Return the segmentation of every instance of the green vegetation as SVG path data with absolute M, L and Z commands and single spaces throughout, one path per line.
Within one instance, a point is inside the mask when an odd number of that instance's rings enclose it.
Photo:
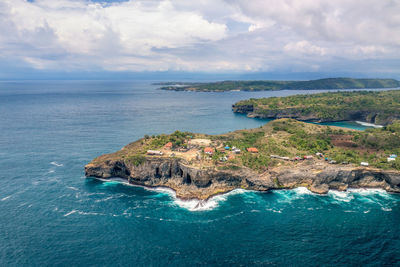
M 139 155 L 133 155 L 128 157 L 127 160 L 127 161 L 135 166 L 138 166 L 144 163 L 146 159 L 144 155 L 137 154 Z
M 393 88 L 400 87 L 400 82 L 393 79 L 363 79 L 341 78 L 325 78 L 327 79 L 322 79 L 306 81 L 264 81 L 260 80 L 250 81 L 226 81 L 207 83 L 190 83 L 174 82 L 160 83 L 157 85 L 165 85 L 159 89 L 165 90 L 186 91 L 201 91 L 206 92 L 213 91 L 217 92 L 237 90 L 250 91 L 290 90 L 297 90 L 299 89 L 304 90 L 327 89 L 353 89 L 376 88 Z
M 167 142 L 173 142 L 176 151 L 168 151 L 176 155 L 166 153 L 160 157 L 165 157 L 186 160 L 190 164 L 202 168 L 216 168 L 222 170 L 237 170 L 244 166 L 263 173 L 268 168 L 279 164 L 293 167 L 298 161 L 288 161 L 311 154 L 317 159 L 316 152 L 325 155 L 318 160 L 324 161 L 326 157 L 328 161 L 334 160 L 339 164 L 351 163 L 358 166 L 363 161 L 368 162 L 371 167 L 400 170 L 400 158 L 393 161 L 388 162 L 387 157 L 392 154 L 400 154 L 400 120 L 381 128 L 358 131 L 301 122 L 293 119 L 278 119 L 270 122 L 262 127 L 248 130 L 241 130 L 221 135 L 210 136 L 177 131 L 169 135 L 157 135 L 141 139 L 128 145 L 118 152 L 101 156 L 94 161 L 103 162 L 109 160 L 123 160 L 128 163 L 138 166 L 144 163 L 148 157 L 146 153 L 148 149 L 161 150 Z M 178 152 L 187 142 L 191 138 L 210 139 L 215 152 L 210 156 L 205 154 L 202 147 L 194 147 L 194 151 Z M 240 153 L 234 153 L 233 149 L 225 150 L 224 146 L 240 148 Z M 257 148 L 258 152 L 252 153 L 246 150 L 251 147 Z M 271 154 L 286 158 L 281 159 L 271 158 Z M 196 153 L 200 153 L 202 157 L 196 157 Z M 227 161 L 220 159 L 227 156 Z
M 297 118 L 301 117 L 308 118 L 316 118 L 322 121 L 360 120 L 373 122 L 379 124 L 387 124 L 393 121 L 393 119 L 400 119 L 400 90 L 391 90 L 393 91 L 371 92 L 372 91 L 322 93 L 309 95 L 299 95 L 284 97 L 277 97 L 243 100 L 233 105 L 234 112 L 250 112 L 262 117 L 269 117 L 280 116 Z
M 148 149 L 156 149 L 160 148 L 166 144 L 166 143 L 170 142 L 173 144 L 173 148 L 184 146 L 182 147 L 188 146 L 185 144 L 185 140 L 190 139 L 190 138 L 193 134 L 194 133 L 187 132 L 175 131 L 175 132 L 169 135 L 165 135 L 165 134 L 155 136 L 151 138 L 150 143 Z

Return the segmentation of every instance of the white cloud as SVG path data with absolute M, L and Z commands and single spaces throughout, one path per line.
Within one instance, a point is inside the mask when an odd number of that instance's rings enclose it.
M 326 49 L 312 44 L 306 40 L 302 40 L 302 41 L 288 43 L 288 44 L 284 46 L 284 50 L 290 53 L 298 54 L 317 55 L 322 56 L 326 54 Z
M 104 4 L 83 0 L 36 0 L 32 2 L 21 0 L 0 0 L 0 57 L 18 61 L 22 60 L 34 68 L 47 69 L 86 70 L 92 69 L 143 71 L 150 70 L 225 71 L 268 71 L 281 70 L 314 71 L 318 69 L 334 67 L 338 60 L 355 62 L 360 61 L 360 69 L 366 70 L 362 60 L 377 59 L 393 67 L 393 61 L 400 58 L 400 2 L 396 0 L 337 0 L 333 1 L 317 0 L 203 0 L 196 1 L 178 0 L 134 0 Z M 400 62 L 394 69 L 400 71 Z M 354 70 L 355 64 L 348 64 Z

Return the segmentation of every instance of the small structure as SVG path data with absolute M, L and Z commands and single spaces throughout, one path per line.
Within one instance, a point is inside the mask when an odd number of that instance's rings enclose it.
M 319 152 L 318 151 L 315 155 L 319 157 L 323 157 L 323 154 Z
M 295 156 L 293 159 L 293 161 L 298 161 L 302 159 L 298 156 Z
M 284 160 L 288 160 L 289 162 L 290 158 L 288 157 L 284 157 L 276 155 L 270 155 L 271 158 L 274 158 Z
M 397 158 L 397 155 L 396 154 L 392 154 L 388 157 L 393 158 Z
M 369 166 L 369 163 L 367 162 L 361 162 L 360 164 L 361 166 L 365 166 L 365 167 Z
M 147 155 L 155 155 L 159 156 L 163 155 L 163 152 L 156 150 L 148 150 L 147 153 Z
M 258 153 L 259 152 L 257 148 L 253 147 L 249 147 L 251 148 L 247 148 L 247 151 L 251 153 Z
M 337 162 L 335 160 L 331 160 L 327 163 L 332 164 L 337 164 Z
M 205 147 L 204 149 L 204 153 L 210 155 L 212 155 L 214 153 L 214 149 L 210 147 Z
M 314 159 L 313 158 L 313 156 L 309 155 L 307 155 L 302 158 L 308 160 Z
M 220 156 L 219 161 L 224 162 L 228 160 L 229 159 L 225 156 L 222 157 L 221 158 Z
M 172 142 L 169 142 L 163 146 L 165 147 L 163 148 L 168 149 L 172 149 L 173 145 Z
M 232 152 L 236 154 L 240 154 L 241 150 L 235 147 L 232 147 Z
M 231 150 L 234 152 L 232 153 L 239 154 L 241 153 L 241 150 L 239 149 L 238 149 Z
M 388 157 L 387 160 L 387 162 L 395 161 L 396 159 L 397 158 Z
M 231 148 L 229 146 L 225 146 L 225 150 L 229 150 Z

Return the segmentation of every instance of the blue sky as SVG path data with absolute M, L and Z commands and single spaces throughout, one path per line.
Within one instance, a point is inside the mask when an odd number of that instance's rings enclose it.
M 168 78 L 191 77 L 216 79 L 243 78 L 293 79 L 341 76 L 366 77 L 393 77 L 400 80 L 400 2 L 395 0 L 337 0 L 333 1 L 317 0 L 204 0 L 195 1 L 179 0 L 92 1 L 86 0 L 0 0 L 0 79 L 35 78 L 130 78 L 159 76 Z

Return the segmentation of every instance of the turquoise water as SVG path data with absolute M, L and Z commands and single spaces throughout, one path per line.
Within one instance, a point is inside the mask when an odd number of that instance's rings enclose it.
M 316 265 L 399 265 L 400 229 L 400 197 L 377 190 L 361 190 L 349 192 L 331 192 L 326 196 L 314 195 L 304 189 L 263 193 L 238 190 L 212 199 L 200 209 L 193 209 L 197 203 L 178 201 L 169 190 L 149 190 L 113 181 L 106 182 L 84 178 L 83 166 L 96 156 L 114 151 L 145 134 L 171 132 L 177 129 L 215 134 L 238 129 L 257 127 L 269 121 L 249 118 L 231 113 L 231 103 L 251 97 L 277 96 L 308 92 L 297 91 L 204 93 L 159 91 L 149 81 L 133 82 L 39 81 L 35 82 L 0 82 L 0 266 L 116 266 L 259 265 L 289 265 L 293 266 Z

